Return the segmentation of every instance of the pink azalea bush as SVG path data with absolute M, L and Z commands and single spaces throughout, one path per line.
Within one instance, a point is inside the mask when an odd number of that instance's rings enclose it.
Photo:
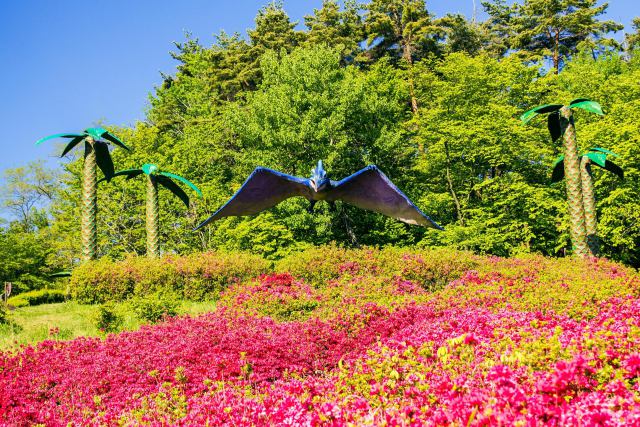
M 458 261 L 447 269 L 452 281 L 434 290 L 438 275 L 433 261 L 419 261 L 429 254 L 363 250 L 350 252 L 333 265 L 316 263 L 308 267 L 320 270 L 303 276 L 291 261 L 290 273 L 277 266 L 277 272 L 232 284 L 223 292 L 214 312 L 194 318 L 186 317 L 101 339 L 81 338 L 66 342 L 50 341 L 0 354 L 0 424 L 15 425 L 253 425 L 516 425 L 640 425 L 640 278 L 635 272 L 607 261 L 552 260 L 536 257 L 522 259 L 468 258 L 469 268 L 463 272 Z

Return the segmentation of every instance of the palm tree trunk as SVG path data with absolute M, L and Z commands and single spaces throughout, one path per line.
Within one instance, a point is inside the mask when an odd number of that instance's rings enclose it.
M 587 244 L 583 201 L 582 186 L 576 134 L 571 109 L 565 106 L 560 111 L 565 151 L 564 166 L 567 190 L 567 197 L 570 225 L 570 232 L 574 253 L 581 257 L 587 257 L 589 252 Z
M 92 138 L 87 138 L 85 142 L 85 153 L 83 171 L 83 188 L 82 201 L 81 224 L 82 254 L 82 261 L 96 260 L 97 254 L 97 177 L 96 170 L 97 166 L 96 159 L 96 153 L 93 146 L 94 142 Z
M 593 180 L 590 171 L 590 160 L 587 156 L 583 156 L 580 163 L 583 198 L 584 213 L 585 219 L 585 225 L 588 247 L 592 256 L 599 256 L 599 245 L 600 243 L 597 234 L 597 219 L 595 199 Z
M 147 178 L 146 218 L 147 238 L 147 256 L 151 257 L 155 257 L 159 256 L 159 247 L 158 243 L 159 227 L 159 219 L 158 192 L 157 183 L 153 177 L 150 174 Z

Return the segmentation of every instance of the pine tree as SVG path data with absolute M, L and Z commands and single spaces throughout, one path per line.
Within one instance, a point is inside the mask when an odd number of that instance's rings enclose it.
M 340 11 L 340 4 L 335 0 L 323 0 L 322 9 L 314 9 L 313 15 L 304 16 L 305 24 L 308 30 L 303 45 L 307 46 L 311 46 L 323 44 L 332 47 L 342 46 L 342 51 L 343 57 L 350 59 L 354 59 L 361 50 L 360 43 L 364 38 L 364 28 L 357 3 L 353 0 L 347 0 L 344 5 L 344 9 Z
M 388 56 L 401 60 L 410 68 L 416 60 L 422 58 L 429 52 L 437 52 L 437 41 L 443 30 L 434 24 L 432 15 L 427 11 L 424 0 L 373 0 L 367 7 L 365 26 L 370 55 L 372 59 Z M 418 113 L 418 103 L 414 91 L 414 85 L 410 76 L 409 81 L 411 107 L 413 112 Z
M 490 18 L 504 24 L 512 39 L 509 47 L 521 50 L 527 59 L 534 59 L 538 57 L 550 58 L 556 75 L 568 57 L 576 53 L 580 43 L 589 40 L 593 43 L 610 44 L 612 40 L 605 37 L 608 32 L 622 30 L 622 25 L 610 20 L 602 21 L 597 18 L 606 12 L 608 4 L 597 5 L 597 0 L 525 0 L 524 3 L 507 6 L 503 0 L 495 0 L 484 4 Z

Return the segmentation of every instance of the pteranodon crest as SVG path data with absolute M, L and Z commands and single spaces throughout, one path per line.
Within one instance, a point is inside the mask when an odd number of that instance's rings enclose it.
M 256 168 L 230 200 L 196 228 L 196 230 L 220 218 L 231 216 L 241 216 L 255 214 L 275 206 L 286 199 L 298 196 L 307 198 L 313 204 L 318 201 L 323 200 L 330 202 L 340 201 L 367 210 L 374 211 L 410 224 L 434 228 L 442 230 L 442 228 L 426 215 L 374 165 L 370 165 L 339 181 L 333 181 L 328 178 L 320 160 L 309 179 L 293 176 L 263 167 Z

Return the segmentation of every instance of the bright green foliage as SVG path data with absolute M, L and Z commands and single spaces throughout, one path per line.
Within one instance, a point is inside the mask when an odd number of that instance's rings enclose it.
M 13 286 L 12 295 L 17 295 L 22 292 L 41 288 L 51 283 L 47 275 L 50 271 L 47 262 L 52 255 L 51 239 L 46 232 L 25 232 L 17 227 L 11 226 L 5 229 L 0 229 L 0 289 L 4 286 L 4 282 L 11 282 Z
M 83 303 L 102 303 L 108 301 L 122 301 L 133 296 L 145 296 L 160 292 L 173 292 L 186 299 L 195 300 L 202 300 L 215 298 L 223 288 L 236 281 L 256 276 L 266 271 L 268 264 L 264 259 L 253 255 L 238 253 L 231 254 L 217 253 L 199 253 L 184 257 L 172 257 L 168 256 L 158 259 L 151 259 L 144 257 L 131 257 L 119 262 L 110 261 L 105 259 L 81 265 L 76 268 L 70 280 L 70 291 L 73 298 Z
M 33 306 L 43 304 L 62 302 L 66 299 L 67 295 L 64 291 L 56 289 L 41 289 L 22 293 L 14 297 L 9 298 L 8 303 L 9 304 L 15 307 L 28 306 Z
M 142 297 L 136 297 L 130 300 L 129 303 L 133 311 L 140 320 L 151 323 L 155 323 L 167 317 L 173 317 L 179 314 L 180 301 L 175 296 L 164 292 L 166 293 L 154 293 L 154 294 Z
M 115 305 L 112 302 L 108 302 L 99 306 L 94 316 L 94 322 L 97 329 L 103 333 L 113 333 L 118 332 L 121 330 L 124 320 L 121 314 L 119 314 Z

